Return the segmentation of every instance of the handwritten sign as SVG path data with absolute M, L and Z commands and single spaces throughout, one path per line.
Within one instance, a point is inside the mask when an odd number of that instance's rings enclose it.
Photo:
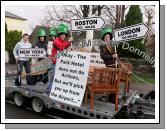
M 42 71 L 47 71 L 50 67 L 51 69 L 52 64 L 51 60 L 49 58 L 45 58 L 47 59 L 44 59 L 35 64 L 31 66 L 31 74 L 33 75 L 37 75 L 38 74 L 39 75 L 41 73 L 46 73 Z M 23 71 L 22 76 L 26 75 L 25 69 L 23 69 Z
M 54 79 L 51 92 L 50 94 L 50 98 L 55 100 L 58 101 L 68 104 L 80 107 L 82 102 L 86 86 L 89 69 L 90 58 L 90 54 L 88 53 L 78 52 L 71 51 L 67 52 L 62 52 L 57 55 L 57 61 L 56 66 Z
M 101 66 L 99 67 L 105 67 L 104 61 L 101 59 L 100 54 L 101 53 L 91 53 L 90 64 L 90 66 L 97 67 Z

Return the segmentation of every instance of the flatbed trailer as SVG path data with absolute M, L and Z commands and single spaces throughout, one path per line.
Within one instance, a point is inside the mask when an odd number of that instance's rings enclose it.
M 97 95 L 95 98 L 94 105 L 94 110 L 91 110 L 89 104 L 86 106 L 84 103 L 84 99 L 80 107 L 78 107 L 59 102 L 52 99 L 44 92 L 46 92 L 47 84 L 39 83 L 38 83 L 35 85 L 22 85 L 19 87 L 14 85 L 14 79 L 11 78 L 13 77 L 6 77 L 5 84 L 5 96 L 8 97 L 9 95 L 13 95 L 13 98 L 14 102 L 17 106 L 21 106 L 25 105 L 27 100 L 31 102 L 31 105 L 34 111 L 38 113 L 45 111 L 45 108 L 52 109 L 50 108 L 56 109 L 73 114 L 81 117 L 93 119 L 114 119 L 115 117 L 120 111 L 122 109 L 125 107 L 127 107 L 131 104 L 130 103 L 135 101 L 135 96 L 138 96 L 137 91 L 134 91 L 130 90 L 129 93 L 123 94 L 124 90 L 120 90 L 119 99 L 119 103 L 118 110 L 116 113 L 115 108 L 115 104 L 110 102 L 105 102 L 97 100 L 100 96 Z M 90 103 L 89 99 L 88 98 L 88 103 Z

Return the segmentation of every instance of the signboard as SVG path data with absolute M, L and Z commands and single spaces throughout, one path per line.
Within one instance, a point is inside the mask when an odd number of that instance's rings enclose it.
M 41 48 L 24 48 L 26 49 L 23 48 L 21 49 L 19 49 L 18 52 L 18 56 L 21 58 L 34 58 L 32 57 L 41 58 L 45 58 L 47 53 L 45 49 Z
M 100 17 L 89 17 L 91 18 L 77 19 L 73 19 L 71 22 L 71 31 L 75 31 L 86 30 L 93 30 L 100 29 L 105 25 L 105 21 Z
M 105 67 L 104 61 L 101 59 L 100 54 L 101 53 L 91 53 L 90 64 L 90 66 L 97 67 Z
M 99 49 L 96 48 L 99 48 L 100 42 L 102 40 L 98 39 L 87 39 L 89 40 L 83 39 L 82 39 L 78 40 L 78 41 L 74 43 L 73 44 L 73 41 L 71 45 L 73 49 L 78 49 L 87 47 L 85 48 L 92 48 L 92 45 L 94 48 L 94 45 L 96 49 L 99 53 Z
M 68 104 L 80 107 L 83 99 L 86 86 L 87 82 L 88 75 L 89 69 L 90 58 L 90 54 L 88 53 L 78 52 L 70 51 L 68 52 L 60 52 L 57 56 L 58 59 L 57 60 L 56 66 L 54 79 L 51 92 L 50 94 L 50 98 L 55 100 L 58 101 Z
M 130 26 L 123 28 L 118 29 L 114 31 L 115 41 L 115 42 L 119 42 L 133 40 L 143 38 L 147 35 L 149 28 L 143 23 L 139 23 L 141 24 L 135 24 L 137 25 Z
M 35 64 L 31 66 L 31 75 L 37 75 L 45 73 L 48 69 L 52 67 L 52 62 L 49 58 L 45 58 L 47 59 L 44 59 Z M 25 69 L 23 69 L 22 77 L 23 76 L 27 75 L 26 74 Z

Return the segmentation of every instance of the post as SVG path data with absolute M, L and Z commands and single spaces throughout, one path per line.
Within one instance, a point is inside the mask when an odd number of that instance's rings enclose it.
M 87 44 L 90 39 L 91 41 L 91 47 L 85 47 L 84 46 L 83 51 L 90 52 L 91 52 L 92 48 L 92 44 L 93 36 L 93 30 L 87 30 L 86 33 L 86 42 Z
M 66 49 L 69 51 L 72 51 L 73 50 L 72 45 Z M 72 37 L 72 31 L 70 31 L 70 37 Z
M 70 31 L 70 37 L 72 37 L 72 31 Z
M 117 53 L 116 44 L 115 46 L 115 53 Z M 117 67 L 117 60 L 116 58 L 115 65 L 116 63 L 116 69 Z
M 115 32 L 114 30 L 113 37 L 113 42 L 115 47 L 114 48 L 116 54 L 117 52 L 115 40 Z M 117 60 L 117 58 L 115 62 L 115 63 L 117 69 L 117 63 L 118 65 Z

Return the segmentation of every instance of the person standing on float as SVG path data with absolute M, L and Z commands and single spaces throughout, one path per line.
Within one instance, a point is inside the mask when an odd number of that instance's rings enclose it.
M 50 79 L 49 82 L 46 93 L 47 94 L 49 95 L 51 91 L 52 86 L 54 78 L 56 64 L 57 56 L 58 51 L 63 51 L 69 47 L 70 46 L 72 41 L 73 41 L 73 37 L 71 37 L 67 40 L 66 40 L 68 36 L 68 26 L 64 24 L 60 24 L 58 28 L 58 38 L 55 39 L 53 43 L 52 54 L 51 52 L 50 58 L 52 61 L 52 66 L 51 73 L 52 71 L 51 75 L 52 74 Z
M 112 28 L 103 28 L 101 31 L 101 39 L 102 41 L 100 45 L 100 55 L 104 62 L 106 66 L 107 67 L 111 67 L 115 68 L 116 67 L 115 62 L 116 64 L 116 59 L 118 56 L 117 52 L 116 54 L 115 51 L 114 46 L 112 44 L 112 37 L 113 39 L 112 32 Z
M 38 30 L 38 40 L 35 45 L 35 48 L 43 48 L 47 51 L 46 35 L 46 33 L 45 29 L 41 28 Z M 40 75 L 35 76 L 35 80 L 38 81 L 42 81 L 44 84 L 48 82 L 48 72 L 45 73 Z M 37 58 L 36 62 L 37 61 L 38 62 L 44 59 L 45 58 Z
M 112 32 L 112 28 L 103 28 L 101 31 L 101 41 L 102 39 L 100 46 L 100 55 L 103 60 L 106 67 L 116 68 L 116 59 L 118 56 L 117 52 L 116 54 L 115 51 L 114 46 L 112 44 L 112 39 L 113 37 Z M 108 92 L 104 93 L 102 97 L 98 100 L 103 101 L 107 101 L 107 99 L 111 99 L 109 97 L 115 98 L 113 96 L 109 94 L 109 95 L 106 93 Z
M 57 36 L 56 30 L 53 26 L 51 29 L 50 27 L 49 34 L 49 38 L 47 46 L 47 53 L 49 57 L 52 53 L 53 43 Z

